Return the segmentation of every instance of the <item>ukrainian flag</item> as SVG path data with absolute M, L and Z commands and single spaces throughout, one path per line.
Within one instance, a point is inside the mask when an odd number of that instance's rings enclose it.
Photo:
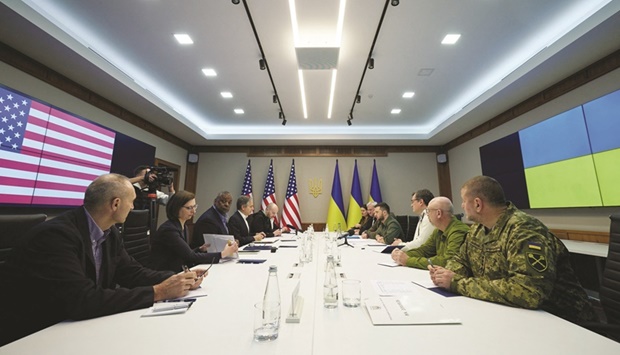
M 351 194 L 347 214 L 347 228 L 350 229 L 354 227 L 361 220 L 362 216 L 360 209 L 363 203 L 361 188 L 358 172 L 357 164 L 357 160 L 355 160 L 353 179 L 351 189 Z
M 373 160 L 373 170 L 371 184 L 369 202 L 375 201 L 376 203 L 382 202 L 381 192 L 378 177 L 376 165 L 376 160 Z
M 344 206 L 341 185 L 339 174 L 338 161 L 336 159 L 336 164 L 332 188 L 331 197 L 328 209 L 327 224 L 330 231 L 335 231 L 337 228 L 340 223 L 341 228 L 346 228 L 346 223 L 344 211 Z

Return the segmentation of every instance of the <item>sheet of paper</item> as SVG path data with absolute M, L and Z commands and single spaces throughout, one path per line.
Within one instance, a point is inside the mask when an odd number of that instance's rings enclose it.
M 365 301 L 365 305 L 372 321 L 373 325 L 412 325 L 435 324 L 461 324 L 461 320 L 448 313 L 441 304 L 436 302 L 428 303 L 421 302 L 411 295 L 402 295 L 397 297 L 381 297 L 369 299 Z
M 167 315 L 185 313 L 191 306 L 193 302 L 163 302 L 161 303 L 156 303 L 145 312 L 141 317 L 146 317 Z
M 415 284 L 428 289 L 428 288 L 432 288 L 437 287 L 432 281 L 429 275 L 429 278 L 425 280 L 419 280 L 411 281 Z
M 371 280 L 371 283 L 377 295 L 382 296 L 394 296 L 406 294 L 411 293 L 415 291 L 415 285 L 409 281 L 399 280 Z
M 384 262 L 379 262 L 378 265 L 386 266 L 391 267 L 396 267 L 401 265 L 392 261 L 386 261 Z

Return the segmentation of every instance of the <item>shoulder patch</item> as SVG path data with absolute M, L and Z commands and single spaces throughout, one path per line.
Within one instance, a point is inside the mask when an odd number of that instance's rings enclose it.
M 531 251 L 533 252 L 527 252 L 526 255 L 526 259 L 529 265 L 535 270 L 539 272 L 543 272 L 547 269 L 548 265 L 548 261 L 546 257 L 540 253 Z

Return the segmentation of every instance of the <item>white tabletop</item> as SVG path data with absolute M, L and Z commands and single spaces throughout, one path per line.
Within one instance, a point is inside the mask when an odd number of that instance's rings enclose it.
M 319 237 L 312 263 L 295 267 L 299 253 L 298 248 L 281 248 L 275 253 L 264 252 L 244 257 L 268 258 L 264 264 L 239 264 L 232 262 L 214 265 L 204 283 L 208 296 L 199 298 L 186 314 L 140 318 L 145 309 L 85 321 L 61 323 L 0 348 L 0 354 L 150 354 L 211 354 L 217 352 L 231 354 L 318 354 L 322 355 L 419 353 L 500 354 L 575 354 L 593 352 L 607 354 L 620 354 L 620 344 L 542 311 L 519 309 L 458 296 L 447 298 L 418 286 L 413 294 L 422 301 L 439 303 L 449 312 L 463 321 L 460 325 L 373 326 L 364 307 L 346 308 L 340 303 L 338 309 L 324 309 L 322 301 L 323 272 L 325 263 L 322 241 Z M 427 271 L 403 267 L 390 268 L 376 264 L 390 259 L 390 255 L 377 253 L 375 247 L 341 247 L 342 261 L 337 270 L 348 278 L 362 280 L 362 298 L 376 297 L 370 280 L 403 280 L 428 282 Z M 253 304 L 262 300 L 268 273 L 268 265 L 278 265 L 279 284 L 282 301 L 282 319 L 279 338 L 273 342 L 259 343 L 253 341 Z M 286 314 L 291 304 L 290 295 L 299 281 L 304 299 L 302 318 L 299 324 L 285 323 Z M 287 278 L 290 273 L 300 274 L 300 278 Z
M 567 248 L 569 252 L 606 258 L 608 254 L 609 244 L 603 243 L 590 242 L 574 240 L 562 239 L 561 240 Z

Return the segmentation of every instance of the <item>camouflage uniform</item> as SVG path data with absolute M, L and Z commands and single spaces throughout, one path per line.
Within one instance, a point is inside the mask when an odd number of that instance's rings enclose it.
M 406 266 L 423 269 L 427 269 L 427 258 L 430 258 L 434 265 L 441 266 L 445 266 L 448 260 L 452 258 L 459 250 L 470 227 L 453 216 L 451 220 L 444 232 L 436 228 L 425 243 L 418 248 L 413 249 L 406 252 L 409 257 L 406 262 Z
M 396 238 L 403 239 L 404 234 L 402 229 L 400 225 L 393 215 L 391 213 L 384 221 L 375 223 L 370 229 L 366 231 L 366 232 L 370 238 L 375 239 L 377 234 L 383 237 L 386 244 L 391 244 Z
M 550 232 L 546 226 L 536 219 L 518 210 L 513 204 L 508 202 L 507 209 L 490 231 L 480 224 L 473 225 L 458 254 L 448 262 L 446 268 L 455 272 L 450 287 L 451 291 L 470 297 L 517 307 L 532 309 L 540 308 L 565 319 L 572 321 L 594 320 L 596 317 L 585 293 L 574 273 L 569 262 L 569 253 L 561 241 Z

